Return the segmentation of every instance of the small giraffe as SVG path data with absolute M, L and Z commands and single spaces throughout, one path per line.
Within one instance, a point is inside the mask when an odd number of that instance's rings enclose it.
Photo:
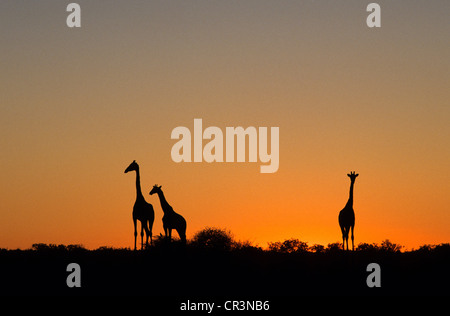
M 343 244 L 343 248 L 345 251 L 345 240 L 347 244 L 347 251 L 348 249 L 348 238 L 349 230 L 351 229 L 352 250 L 354 250 L 354 234 L 353 234 L 355 222 L 355 216 L 353 208 L 353 191 L 355 180 L 358 175 L 354 171 L 349 174 L 347 174 L 351 181 L 350 188 L 349 198 L 347 203 L 344 208 L 340 211 L 338 219 L 340 227 L 342 232 Z
M 136 250 L 137 228 L 137 220 L 141 221 L 141 249 L 143 249 L 143 241 L 144 229 L 146 233 L 146 249 L 148 246 L 148 240 L 150 236 L 150 244 L 152 244 L 152 230 L 154 219 L 154 213 L 153 206 L 145 201 L 141 189 L 140 180 L 139 165 L 134 160 L 127 168 L 123 173 L 127 173 L 130 171 L 136 171 L 136 198 L 132 214 L 134 226 L 134 250 Z
M 155 184 L 149 194 L 152 195 L 157 193 L 161 203 L 161 207 L 164 213 L 162 220 L 166 238 L 169 237 L 169 241 L 170 243 L 172 229 L 175 229 L 178 233 L 180 238 L 183 243 L 186 243 L 186 225 L 187 227 L 186 221 L 182 216 L 176 213 L 166 200 L 161 188 L 162 187 Z

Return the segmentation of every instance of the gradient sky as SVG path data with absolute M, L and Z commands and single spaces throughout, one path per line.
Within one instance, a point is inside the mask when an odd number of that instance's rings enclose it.
M 354 206 L 356 215 L 355 242 L 379 243 L 387 238 L 408 248 L 450 241 L 450 44 L 449 1 L 377 1 L 381 7 L 381 29 L 369 29 L 366 25 L 366 1 L 78 1 L 81 6 L 81 29 L 69 29 L 66 24 L 68 1 L 0 1 L 0 193 L 0 248 L 29 248 L 33 243 L 82 244 L 90 249 L 102 246 L 133 247 L 132 207 L 135 199 L 135 175 L 122 173 L 133 159 L 140 163 L 143 194 L 155 208 L 154 236 L 162 232 L 162 211 L 157 196 L 148 196 L 152 184 L 161 184 L 168 202 L 188 221 L 188 238 L 207 225 L 230 229 L 237 239 L 250 241 L 263 247 L 269 242 L 293 238 L 324 245 L 342 240 L 337 217 L 347 200 L 350 181 L 346 174 L 353 169 L 360 174 L 355 183 Z M 174 163 L 171 159 L 171 130 L 179 125 L 193 129 L 193 118 L 202 118 L 204 129 L 208 126 L 280 126 L 280 168 L 275 174 L 260 174 L 259 163 Z

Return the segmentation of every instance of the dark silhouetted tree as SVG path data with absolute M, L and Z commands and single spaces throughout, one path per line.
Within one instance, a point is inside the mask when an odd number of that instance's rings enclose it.
M 269 250 L 271 251 L 283 253 L 289 253 L 306 252 L 308 251 L 308 247 L 307 242 L 303 242 L 297 239 L 291 238 L 292 239 L 288 239 L 283 242 L 269 242 L 268 245 Z
M 223 229 L 212 227 L 207 227 L 202 230 L 196 233 L 192 238 L 191 245 L 202 248 L 211 249 L 222 251 L 228 251 L 232 249 L 234 245 L 234 241 L 231 232 Z
M 393 243 L 387 239 L 383 241 L 382 241 L 381 245 L 380 250 L 388 252 L 400 252 L 403 247 L 404 246 Z
M 375 251 L 379 250 L 379 248 L 378 244 L 374 243 L 370 244 L 366 243 L 359 243 L 357 247 L 356 248 L 357 251 Z
M 341 247 L 342 244 L 338 242 L 334 243 L 330 243 L 328 244 L 326 250 L 325 248 L 325 252 L 330 253 L 330 252 L 332 253 L 340 251 Z
M 315 253 L 323 253 L 325 249 L 326 248 L 322 245 L 318 244 L 315 244 L 309 248 L 310 250 L 311 251 Z

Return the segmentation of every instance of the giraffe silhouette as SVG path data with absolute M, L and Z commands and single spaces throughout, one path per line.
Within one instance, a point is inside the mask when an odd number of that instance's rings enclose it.
M 141 249 L 143 249 L 143 241 L 144 229 L 146 234 L 146 249 L 148 246 L 148 240 L 150 236 L 150 244 L 152 244 L 152 230 L 154 219 L 154 213 L 153 206 L 145 201 L 144 197 L 141 190 L 140 179 L 139 166 L 135 160 L 125 169 L 124 173 L 128 173 L 130 171 L 136 171 L 136 198 L 135 203 L 133 209 L 132 215 L 134 227 L 134 250 L 136 250 L 137 228 L 137 220 L 141 221 Z
M 345 251 L 345 241 L 347 244 L 347 251 L 348 249 L 348 238 L 349 230 L 351 230 L 352 250 L 354 250 L 354 234 L 355 216 L 353 208 L 353 191 L 355 180 L 358 175 L 354 171 L 347 174 L 351 181 L 350 186 L 349 198 L 347 203 L 344 208 L 340 211 L 338 219 L 340 227 L 342 232 L 343 244 L 343 248 Z
M 165 231 L 165 238 L 169 237 L 169 242 L 171 239 L 171 233 L 174 228 L 178 233 L 180 238 L 183 243 L 186 243 L 186 225 L 187 227 L 186 221 L 183 216 L 176 213 L 166 200 L 164 194 L 161 189 L 162 186 L 154 185 L 152 189 L 149 194 L 152 195 L 157 193 L 160 200 L 162 211 L 163 209 L 164 215 L 162 219 L 164 231 Z

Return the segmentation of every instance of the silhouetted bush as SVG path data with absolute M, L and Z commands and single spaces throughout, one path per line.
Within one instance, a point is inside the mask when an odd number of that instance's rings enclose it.
M 450 256 L 450 244 L 448 243 L 442 243 L 434 247 L 434 249 L 433 249 L 435 253 L 444 254 L 448 256 Z
M 366 243 L 359 243 L 355 250 L 358 251 L 364 251 L 369 252 L 378 251 L 380 249 L 378 245 L 379 244 L 374 243 L 370 244 Z
M 84 252 L 88 250 L 82 246 L 84 245 L 76 244 L 70 244 L 66 246 L 66 250 L 72 252 Z
M 43 243 L 36 243 L 32 245 L 32 250 L 40 252 L 44 252 L 52 250 L 58 250 L 58 246 L 55 244 L 48 244 L 50 245 Z M 65 247 L 64 245 L 60 245 L 59 250 L 64 249 L 65 249 Z
M 380 250 L 388 252 L 400 252 L 403 247 L 402 245 L 396 244 L 389 241 L 389 239 L 385 239 L 387 240 L 382 241 L 381 245 Z
M 253 245 L 250 241 L 246 240 L 247 241 L 233 241 L 233 247 L 232 245 L 233 250 L 234 250 L 242 252 L 260 252 L 264 250 L 261 247 Z
M 97 247 L 96 251 L 103 252 L 110 252 L 115 250 L 115 248 L 107 246 L 102 246 L 98 248 Z
M 73 252 L 88 251 L 82 245 L 78 244 L 72 244 L 66 245 L 60 244 L 58 245 L 54 244 L 36 243 L 32 245 L 32 250 L 39 252 L 66 252 L 68 251 Z
M 122 253 L 126 253 L 132 250 L 128 247 L 122 248 L 115 248 L 108 246 L 102 246 L 92 251 L 103 254 Z
M 308 251 L 308 247 L 307 242 L 303 242 L 297 239 L 291 238 L 292 239 L 288 239 L 283 242 L 269 242 L 268 245 L 269 250 L 271 251 L 283 253 L 291 253 L 306 252 Z
M 421 253 L 428 253 L 432 251 L 434 251 L 434 250 L 436 246 L 437 245 L 424 244 L 426 245 L 422 245 L 418 248 L 420 249 L 414 250 Z
M 236 242 L 229 231 L 216 228 L 207 228 L 198 232 L 186 246 L 180 247 L 173 243 L 164 243 L 164 237 L 155 236 L 156 244 L 147 251 L 135 251 L 129 248 L 101 247 L 95 250 L 87 250 L 78 245 L 33 244 L 32 249 L 20 250 L 0 249 L 1 285 L 0 294 L 44 294 L 131 295 L 148 294 L 157 296 L 163 294 L 200 296 L 217 295 L 264 295 L 361 294 L 377 295 L 384 294 L 440 294 L 448 295 L 450 290 L 447 285 L 450 280 L 450 244 L 424 245 L 417 250 L 400 253 L 401 246 L 386 240 L 381 244 L 360 243 L 355 252 L 342 250 L 342 242 L 330 243 L 326 247 L 316 244 L 308 248 L 307 243 L 294 239 L 272 243 L 267 250 L 254 246 L 248 241 Z M 381 266 L 382 287 L 375 289 L 366 287 L 366 279 L 369 273 L 366 269 L 369 262 L 376 262 Z M 77 289 L 66 287 L 66 279 L 69 273 L 66 268 L 71 261 L 81 265 L 82 287 Z M 206 249 L 226 249 L 230 251 L 203 251 Z
M 212 249 L 222 251 L 230 251 L 234 247 L 235 243 L 232 236 L 231 232 L 223 229 L 211 227 L 207 227 L 202 230 L 196 233 L 193 237 L 191 241 L 191 245 L 202 248 L 208 249 Z
M 334 242 L 336 243 L 330 243 L 328 244 L 326 249 L 325 250 L 326 253 L 334 253 L 339 251 L 342 250 L 342 244 L 338 242 Z
M 323 245 L 317 244 L 312 245 L 314 246 L 309 247 L 310 251 L 311 251 L 315 253 L 321 253 L 325 252 L 325 247 Z
M 160 233 L 159 235 L 156 235 L 152 237 L 152 243 L 153 247 L 159 247 L 166 246 L 168 243 L 168 238 L 164 238 L 166 237 Z

